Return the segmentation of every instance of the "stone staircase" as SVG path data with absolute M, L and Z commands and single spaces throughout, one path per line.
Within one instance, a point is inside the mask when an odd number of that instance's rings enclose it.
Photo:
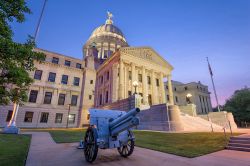
M 212 130 L 211 127 L 211 122 L 208 121 L 204 119 L 199 117 L 195 117 L 182 113 L 181 114 L 181 119 L 183 123 L 184 127 L 184 131 L 191 131 L 204 132 L 204 131 L 208 132 Z M 216 124 L 212 123 L 213 131 L 216 132 L 222 132 L 223 130 L 222 126 L 220 126 Z
M 242 136 L 236 137 L 230 137 L 230 139 L 228 144 L 226 148 L 226 149 L 231 150 L 243 151 L 250 152 L 250 135 L 247 136 L 243 137 L 245 136 L 240 137 Z

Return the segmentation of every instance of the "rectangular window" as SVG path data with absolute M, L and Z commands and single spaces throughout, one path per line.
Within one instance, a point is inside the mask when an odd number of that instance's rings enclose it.
M 141 82 L 142 82 L 142 74 L 138 74 L 138 81 Z
M 55 122 L 56 123 L 62 123 L 63 114 L 61 113 L 56 113 Z
M 68 80 L 68 75 L 62 75 L 61 83 L 63 84 L 67 84 Z
M 188 88 L 186 87 L 183 88 L 186 90 L 188 90 Z
M 90 80 L 90 84 L 93 84 L 93 80 Z
M 132 72 L 130 70 L 128 73 L 129 80 L 132 80 Z
M 61 94 L 60 92 L 58 100 L 58 105 L 64 105 L 65 99 L 65 94 Z
M 130 91 L 128 91 L 128 96 L 131 96 L 132 94 L 132 92 Z
M 176 96 L 175 95 L 176 103 L 178 103 L 178 97 Z
M 45 104 L 51 104 L 52 94 L 52 92 L 45 92 L 44 103 Z
M 108 103 L 109 95 L 108 91 L 106 91 L 105 102 L 106 103 Z
M 75 122 L 75 114 L 69 114 L 68 121 L 69 124 L 74 124 Z
M 89 100 L 93 99 L 92 98 L 92 95 L 89 95 Z
M 6 122 L 9 122 L 11 119 L 13 112 L 12 110 L 9 110 L 6 118 Z
M 52 59 L 52 63 L 57 64 L 59 63 L 59 58 L 53 57 Z
M 77 95 L 72 95 L 71 102 L 71 106 L 76 106 L 77 105 L 77 101 L 78 97 Z
M 99 105 L 102 105 L 102 94 L 100 94 L 99 99 Z
M 41 80 L 42 74 L 42 70 L 36 70 L 34 75 L 34 79 L 39 80 Z
M 57 73 L 50 72 L 49 74 L 48 81 L 51 82 L 55 82 L 56 74 Z
M 80 63 L 76 63 L 76 68 L 81 69 L 82 67 Z
M 29 102 L 36 103 L 38 92 L 37 90 L 32 90 L 30 91 Z
M 167 95 L 167 101 L 171 100 L 169 99 L 169 95 Z
M 109 72 L 107 72 L 106 79 L 109 80 Z
M 65 61 L 64 65 L 67 66 L 69 66 L 70 68 L 71 61 L 65 60 Z
M 48 119 L 49 113 L 45 112 L 42 112 L 41 114 L 40 123 L 47 123 L 48 121 Z
M 152 99 L 151 94 L 148 94 L 148 101 L 149 105 L 152 105 Z
M 74 80 L 73 85 L 75 86 L 79 86 L 80 80 L 80 78 L 76 77 L 74 77 Z
M 108 57 L 108 50 L 104 50 L 104 54 L 103 59 L 109 58 Z
M 166 89 L 168 89 L 168 86 L 166 86 Z
M 35 113 L 31 112 L 25 112 L 24 122 L 32 123 L 33 115 Z
M 151 80 L 150 76 L 147 76 L 147 81 L 149 85 L 151 84 Z
M 103 76 L 101 76 L 100 79 L 101 84 L 103 84 Z
M 159 79 L 156 78 L 156 86 L 159 87 Z

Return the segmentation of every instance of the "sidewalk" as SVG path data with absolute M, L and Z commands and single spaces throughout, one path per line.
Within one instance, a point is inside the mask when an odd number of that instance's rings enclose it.
M 108 166 L 165 166 L 163 165 L 170 166 L 211 166 L 250 166 L 250 153 L 237 151 L 224 150 L 203 156 L 194 158 L 186 158 L 164 153 L 142 148 L 136 147 L 134 153 L 128 158 L 124 158 L 119 155 L 116 149 L 100 150 L 98 152 L 98 156 L 96 160 L 93 164 L 86 163 L 85 160 L 83 150 L 76 149 L 78 143 L 74 143 L 56 144 L 53 140 L 49 133 L 45 132 L 27 132 L 24 134 L 32 134 L 32 139 L 30 148 L 26 164 L 26 166 L 56 166 L 54 165 L 66 166 L 68 165 L 75 166 L 93 165 Z

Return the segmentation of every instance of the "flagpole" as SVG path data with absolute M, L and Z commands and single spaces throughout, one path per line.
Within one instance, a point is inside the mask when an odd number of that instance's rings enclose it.
M 42 18 L 46 4 L 47 0 L 44 0 L 44 2 L 41 14 L 39 18 L 39 19 L 36 29 L 34 38 L 34 42 L 36 42 L 38 34 L 39 31 Z
M 212 70 L 209 62 L 208 57 L 206 57 L 207 59 L 209 70 L 211 78 L 213 89 L 216 101 L 217 105 L 218 112 L 220 112 L 220 108 L 218 100 L 216 91 L 214 83 Z

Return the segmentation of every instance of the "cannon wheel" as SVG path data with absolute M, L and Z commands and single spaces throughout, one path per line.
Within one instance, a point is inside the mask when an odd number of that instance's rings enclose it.
M 84 146 L 85 144 L 84 152 L 85 158 L 87 162 L 91 163 L 96 159 L 98 151 L 97 138 L 98 137 L 97 133 L 97 129 L 93 127 L 89 127 L 86 132 L 84 140 Z
M 133 152 L 134 148 L 134 139 L 132 139 L 133 133 L 130 131 L 128 131 L 128 141 L 126 145 L 124 145 L 122 146 L 118 148 L 117 147 L 118 151 L 122 157 L 126 157 L 130 156 Z

